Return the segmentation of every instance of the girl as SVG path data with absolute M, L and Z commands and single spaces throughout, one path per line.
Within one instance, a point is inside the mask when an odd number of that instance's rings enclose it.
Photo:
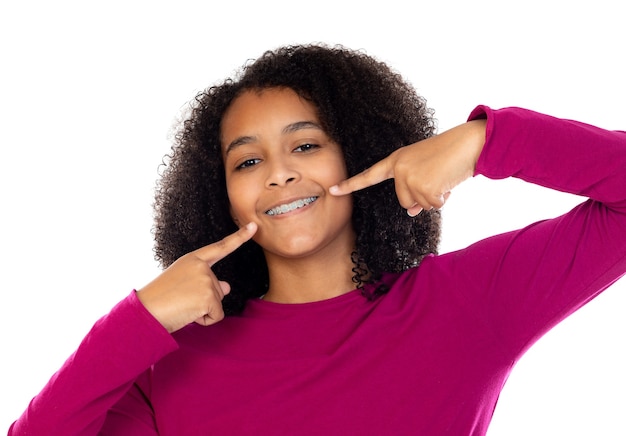
M 79 347 L 10 429 L 9 435 L 34 434 L 196 435 L 215 434 L 364 434 L 485 435 L 501 388 L 515 363 L 540 336 L 618 279 L 626 270 L 626 135 L 517 108 L 495 110 L 481 105 L 471 112 L 468 122 L 434 137 L 433 113 L 401 77 L 371 57 L 339 47 L 299 46 L 271 51 L 243 69 L 240 75 L 198 95 L 178 135 L 156 195 L 156 256 L 167 269 L 151 283 L 129 295 L 95 325 Z M 441 208 L 456 185 L 477 173 L 494 179 L 514 176 L 543 186 L 589 197 L 587 201 L 561 217 L 493 237 L 456 252 L 437 256 Z

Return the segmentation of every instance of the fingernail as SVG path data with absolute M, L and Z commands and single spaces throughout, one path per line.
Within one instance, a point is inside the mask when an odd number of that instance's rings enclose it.
M 338 185 L 334 185 L 329 188 L 329 192 L 332 194 L 338 194 L 339 192 L 339 187 Z

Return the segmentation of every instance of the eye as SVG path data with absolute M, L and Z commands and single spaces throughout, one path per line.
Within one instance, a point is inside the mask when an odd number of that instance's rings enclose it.
M 295 152 L 306 152 L 311 151 L 315 149 L 319 148 L 319 145 L 310 143 L 306 143 L 299 146 L 294 149 Z
M 254 159 L 248 159 L 236 166 L 235 170 L 240 170 L 248 168 L 258 164 L 261 160 L 256 158 Z

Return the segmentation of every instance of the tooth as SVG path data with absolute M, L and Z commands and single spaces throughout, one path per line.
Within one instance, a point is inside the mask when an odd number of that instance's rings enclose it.
M 316 200 L 316 197 L 309 197 L 305 199 L 300 199 L 288 204 L 284 204 L 276 207 L 267 211 L 266 213 L 271 216 L 277 215 L 289 212 L 294 210 L 305 206 L 311 203 Z

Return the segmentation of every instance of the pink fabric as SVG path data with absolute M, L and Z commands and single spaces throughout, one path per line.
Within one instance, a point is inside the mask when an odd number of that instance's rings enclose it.
M 418 268 L 383 278 L 392 285 L 389 294 L 370 303 L 357 291 L 329 300 L 301 305 L 283 305 L 260 300 L 250 301 L 241 316 L 231 317 L 209 328 L 191 325 L 171 336 L 142 307 L 133 292 L 95 325 L 80 346 L 9 431 L 10 435 L 108 435 L 205 435 L 209 434 L 314 435 L 484 435 L 500 392 L 513 365 L 538 338 L 626 272 L 626 133 L 609 131 L 516 108 L 498 110 L 478 106 L 470 118 L 488 117 L 487 140 L 475 172 L 494 179 L 513 176 L 544 186 L 593 198 L 561 217 L 533 224 L 521 230 L 493 237 L 456 252 L 426 258 Z

